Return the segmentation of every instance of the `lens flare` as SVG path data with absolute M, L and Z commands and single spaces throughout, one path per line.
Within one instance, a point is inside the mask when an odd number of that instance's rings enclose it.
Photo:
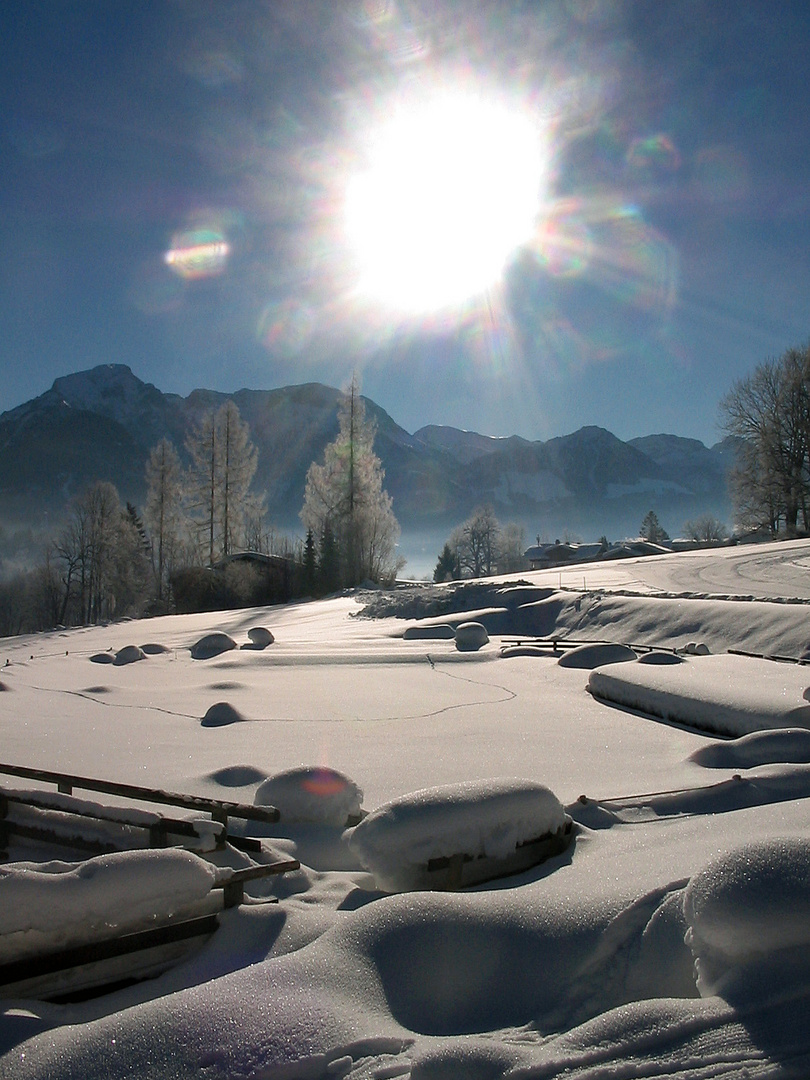
M 172 238 L 171 246 L 164 256 L 165 263 L 179 276 L 187 280 L 197 280 L 220 275 L 225 268 L 231 250 L 228 242 L 221 232 L 206 228 L 197 228 L 176 233 Z
M 300 352 L 312 338 L 317 318 L 312 308 L 303 301 L 291 298 L 281 301 L 267 304 L 260 317 L 257 328 L 257 338 L 271 352 L 286 356 L 293 356 Z
M 346 789 L 347 785 L 346 779 L 338 773 L 327 767 L 317 769 L 301 780 L 301 787 L 308 792 L 323 797 L 328 797 L 339 793 Z
M 668 135 L 660 133 L 644 138 L 637 138 L 632 141 L 627 154 L 627 161 L 629 165 L 639 168 L 659 172 L 676 172 L 680 166 L 680 156 L 674 143 Z
M 541 220 L 532 246 L 538 262 L 554 277 L 578 277 L 587 270 L 593 255 L 593 239 L 587 226 L 578 214 L 575 204 L 563 204 L 554 208 Z

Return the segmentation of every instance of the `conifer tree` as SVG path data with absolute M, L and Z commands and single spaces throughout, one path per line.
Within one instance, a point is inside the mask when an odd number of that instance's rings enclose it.
M 392 500 L 382 487 L 384 475 L 380 460 L 372 449 L 377 427 L 366 416 L 356 376 L 343 397 L 339 412 L 339 432 L 335 441 L 326 447 L 323 464 L 313 463 L 308 472 L 301 518 L 304 525 L 323 538 L 327 525 L 337 545 L 342 583 L 347 586 L 359 585 L 364 579 L 379 581 L 393 577 L 397 568 L 395 548 L 399 535 L 399 527 L 392 509 Z

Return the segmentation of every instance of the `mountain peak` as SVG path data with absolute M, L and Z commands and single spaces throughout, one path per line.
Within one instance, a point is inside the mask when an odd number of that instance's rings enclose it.
M 162 396 L 155 387 L 140 380 L 126 364 L 106 364 L 58 378 L 54 381 L 49 396 L 56 396 L 72 408 L 93 412 L 124 423 L 143 411 L 146 406 Z

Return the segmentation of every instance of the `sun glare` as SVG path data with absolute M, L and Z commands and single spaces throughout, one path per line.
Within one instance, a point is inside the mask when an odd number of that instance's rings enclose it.
M 402 106 L 376 130 L 369 144 L 366 168 L 353 177 L 347 191 L 346 214 L 347 232 L 359 267 L 359 293 L 387 307 L 406 313 L 427 312 L 458 304 L 483 292 L 498 279 L 511 252 L 533 234 L 543 190 L 545 166 L 542 135 L 536 122 L 524 112 L 471 95 L 457 94 Z

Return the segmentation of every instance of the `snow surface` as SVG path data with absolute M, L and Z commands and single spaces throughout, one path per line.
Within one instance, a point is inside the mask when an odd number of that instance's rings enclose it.
M 810 1076 L 808 898 L 810 887 L 810 774 L 806 730 L 787 718 L 807 703 L 810 669 L 724 653 L 730 648 L 800 657 L 809 642 L 810 545 L 796 542 L 587 566 L 486 583 L 466 593 L 458 587 L 375 595 L 376 620 L 359 615 L 364 598 L 350 596 L 274 608 L 172 617 L 5 640 L 1 644 L 0 737 L 5 761 L 251 803 L 263 783 L 300 766 L 334 768 L 362 789 L 368 814 L 422 789 L 485 790 L 495 777 L 523 777 L 552 791 L 576 825 L 574 843 L 562 854 L 528 871 L 456 893 L 412 892 L 384 896 L 347 841 L 351 830 L 313 822 L 244 823 L 245 832 L 265 838 L 266 855 L 299 857 L 300 871 L 247 883 L 247 903 L 222 913 L 220 927 L 203 948 L 157 978 L 75 1005 L 11 999 L 0 1010 L 0 1078 L 9 1080 L 198 1077 L 213 1080 L 308 1078 L 468 1080 L 476 1078 L 778 1078 Z M 687 711 L 677 724 L 593 696 L 587 669 L 563 668 L 526 638 L 548 634 L 682 650 L 689 641 L 705 642 L 713 654 L 666 667 L 636 662 L 606 666 L 654 675 L 658 703 L 677 700 Z M 403 620 L 484 624 L 492 643 L 477 653 L 459 653 L 451 639 L 402 639 Z M 243 644 L 258 624 L 274 634 L 272 649 L 236 649 L 193 661 L 188 648 L 211 632 Z M 172 885 L 163 909 L 177 902 L 176 852 L 153 851 L 131 890 L 166 879 Z M 786 725 L 728 740 L 723 732 L 723 710 L 742 709 L 754 722 L 761 706 L 762 723 Z M 10 839 L 4 867 L 72 857 Z M 162 646 L 135 664 L 96 666 L 91 657 L 118 652 L 135 640 Z M 101 920 L 114 924 L 125 891 L 121 886 L 94 892 Z M 224 701 L 244 722 L 203 727 L 200 718 Z M 70 926 L 76 900 L 51 903 L 52 925 Z M 252 860 L 231 851 L 214 858 L 237 869 Z M 405 859 L 425 838 L 418 828 L 402 848 Z M 708 711 L 702 703 L 720 685 L 724 696 Z M 28 903 L 44 915 L 43 891 Z

